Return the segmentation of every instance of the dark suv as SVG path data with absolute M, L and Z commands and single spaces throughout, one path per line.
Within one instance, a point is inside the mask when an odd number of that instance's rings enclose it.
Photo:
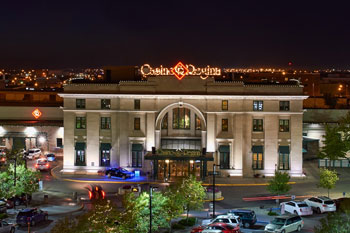
M 27 208 L 29 209 L 24 209 L 19 212 L 16 219 L 16 223 L 19 225 L 24 225 L 25 227 L 28 223 L 32 226 L 33 226 L 37 223 L 43 221 L 47 221 L 48 219 L 48 213 L 45 211 L 40 210 L 36 208 Z
M 247 228 L 248 228 L 254 225 L 257 221 L 256 215 L 254 211 L 245 209 L 235 209 L 228 211 L 227 215 L 228 214 L 233 214 L 240 217 L 241 220 L 244 227 Z

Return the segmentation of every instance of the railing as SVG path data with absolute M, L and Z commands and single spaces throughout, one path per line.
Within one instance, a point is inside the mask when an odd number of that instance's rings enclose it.
M 318 167 L 338 167 L 342 168 L 349 167 L 350 169 L 350 159 L 341 159 L 335 160 L 323 159 L 319 159 L 318 162 Z

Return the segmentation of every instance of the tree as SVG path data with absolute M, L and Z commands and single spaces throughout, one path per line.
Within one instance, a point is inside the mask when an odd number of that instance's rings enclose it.
M 16 167 L 16 195 L 21 195 L 22 193 L 31 194 L 39 190 L 39 186 L 38 182 L 40 178 L 41 177 L 39 172 L 28 169 L 23 165 L 20 165 Z M 9 168 L 9 173 L 13 178 L 11 179 L 14 179 L 14 166 L 11 164 Z
M 334 188 L 336 183 L 339 179 L 336 171 L 329 170 L 327 169 L 322 169 L 321 167 L 320 172 L 320 182 L 318 186 L 324 188 L 328 190 L 328 198 L 329 196 L 329 190 Z
M 119 224 L 118 228 L 118 232 L 131 232 L 129 233 L 148 232 L 149 230 L 150 215 L 149 202 L 149 193 L 145 192 L 142 192 L 139 197 L 135 197 L 133 193 L 127 194 L 124 200 L 124 206 L 125 210 L 118 219 Z M 166 196 L 159 192 L 152 192 L 152 231 L 157 232 L 159 228 L 165 227 L 169 227 L 170 213 L 167 205 L 168 199 Z
M 290 184 L 288 184 L 290 177 L 288 173 L 275 170 L 275 176 L 269 182 L 268 187 L 267 185 L 267 190 L 273 194 L 278 195 L 279 197 L 279 195 L 287 193 L 291 188 Z M 279 201 L 278 199 L 277 201 Z
M 14 186 L 13 177 L 7 172 L 1 172 L 0 175 L 0 198 L 4 198 L 7 199 L 13 197 L 16 193 L 16 191 Z
M 343 126 L 341 127 L 335 126 L 337 127 L 332 127 L 326 126 L 325 131 L 326 129 L 326 134 L 323 136 L 325 140 L 323 141 L 324 145 L 321 149 L 318 155 L 319 158 L 328 158 L 331 162 L 340 158 L 344 158 L 346 157 L 346 153 L 349 149 L 348 142 L 346 142 L 342 136 L 341 130 Z
M 201 209 L 203 206 L 204 200 L 206 196 L 205 189 L 202 185 L 202 182 L 198 181 L 197 181 L 195 176 L 191 175 L 183 180 L 176 184 L 175 190 L 177 190 L 176 193 L 176 198 L 175 196 L 176 203 L 174 204 L 183 204 L 182 205 L 186 210 L 186 214 L 188 220 L 188 215 L 190 210 L 194 210 Z
M 329 213 L 326 217 L 321 219 L 320 222 L 320 226 L 316 226 L 314 229 L 314 233 L 331 233 L 329 232 L 336 233 L 348 233 L 350 230 L 350 216 L 349 212 L 348 212 L 344 214 L 336 213 Z

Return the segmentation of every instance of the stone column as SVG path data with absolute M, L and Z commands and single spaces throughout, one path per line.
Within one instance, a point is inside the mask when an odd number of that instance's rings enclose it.
M 74 131 L 75 129 L 75 117 L 76 117 L 74 112 L 64 112 L 64 148 L 63 167 L 63 171 L 72 172 L 74 169 L 75 149 Z
M 215 144 L 217 143 L 215 142 L 216 136 L 216 124 L 215 120 L 216 120 L 215 114 L 208 113 L 207 116 L 207 138 L 206 142 L 207 146 L 207 152 L 215 152 L 216 148 Z
M 111 148 L 112 146 L 111 153 L 111 166 L 115 167 L 119 167 L 117 166 L 120 165 L 119 146 L 119 125 L 117 113 L 112 113 L 111 116 L 111 135 L 112 141 Z
M 100 154 L 99 150 L 100 144 L 99 134 L 100 122 L 100 117 L 99 113 L 89 112 L 91 113 L 87 113 L 86 125 L 87 129 L 86 133 L 87 137 L 86 150 L 86 165 L 88 169 L 88 172 L 95 172 L 98 170 Z
M 291 118 L 290 123 L 291 139 L 290 160 L 290 168 L 291 168 L 290 172 L 291 176 L 301 176 L 302 174 L 303 163 L 302 150 L 302 121 L 303 115 L 301 114 L 297 114 L 299 115 L 292 115 Z
M 206 148 L 207 147 L 206 143 L 207 131 L 201 131 L 201 140 L 202 148 Z
M 156 136 L 155 145 L 156 149 L 162 148 L 161 147 L 161 130 L 155 130 L 155 138 Z
M 146 150 L 148 151 L 152 151 L 152 147 L 156 146 L 155 145 L 155 113 L 147 113 L 146 118 L 147 118 L 146 129 Z
M 266 115 L 264 118 L 265 123 L 264 124 L 265 139 L 264 156 L 264 168 L 265 172 L 263 172 L 267 175 L 274 175 L 274 170 L 275 172 L 276 165 L 278 162 L 278 137 L 279 127 L 278 129 L 279 116 L 277 115 Z
M 243 170 L 242 172 L 244 177 L 251 177 L 253 176 L 252 163 L 252 151 L 251 153 L 252 145 L 252 115 L 248 114 L 242 114 L 237 120 L 237 124 L 243 125 L 242 126 L 242 154 L 243 160 L 242 158 Z M 239 145 L 239 142 L 236 142 L 235 145 Z M 239 127 L 238 125 L 235 126 Z M 238 131 L 237 134 L 239 133 Z
M 233 161 L 232 165 L 235 169 L 234 173 L 238 175 L 243 175 L 243 115 L 241 114 L 236 114 L 234 117 L 234 133 L 233 131 L 234 137 L 234 141 L 232 150 L 233 154 L 232 155 Z

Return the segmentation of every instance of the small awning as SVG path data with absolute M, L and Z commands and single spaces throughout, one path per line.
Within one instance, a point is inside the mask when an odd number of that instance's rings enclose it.
M 85 150 L 85 143 L 83 142 L 77 142 L 75 145 L 75 150 Z
M 279 153 L 285 154 L 289 154 L 290 153 L 289 146 L 279 146 Z
M 132 144 L 132 151 L 142 151 L 143 149 L 143 145 L 141 144 Z
M 319 141 L 319 139 L 311 138 L 303 136 L 303 142 L 310 142 Z
M 253 146 L 252 149 L 252 153 L 263 153 L 264 151 L 263 146 Z
M 229 153 L 230 151 L 230 147 L 227 145 L 221 145 L 219 148 L 219 152 L 225 152 Z
M 109 143 L 101 143 L 100 145 L 100 149 L 103 150 L 110 150 L 111 148 L 111 144 Z

